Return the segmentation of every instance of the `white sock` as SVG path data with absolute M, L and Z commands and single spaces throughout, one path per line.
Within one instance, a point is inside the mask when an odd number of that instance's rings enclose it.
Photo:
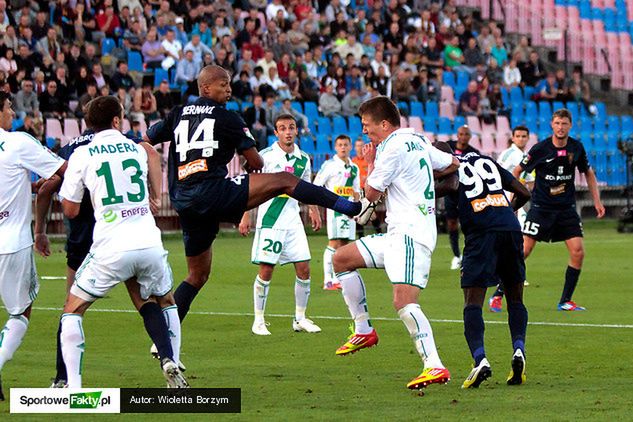
M 295 314 L 295 320 L 299 321 L 300 320 L 305 318 L 305 314 L 310 293 L 310 279 L 303 280 L 297 277 L 296 276 L 295 283 L 295 301 L 296 305 Z
M 12 359 L 13 355 L 20 345 L 27 330 L 30 321 L 25 317 L 20 315 L 18 316 L 13 316 L 9 318 L 4 327 L 0 332 L 0 372 L 6 362 Z
M 82 324 L 82 316 L 75 314 L 63 314 L 61 321 L 62 326 L 61 337 L 61 345 L 63 358 L 67 369 L 67 382 L 69 388 L 82 388 L 82 364 L 85 347 L 85 339 Z
M 373 330 L 369 317 L 367 306 L 365 290 L 365 286 L 361 276 L 356 270 L 351 272 L 345 272 L 337 274 L 338 279 L 341 283 L 342 287 L 342 293 L 351 315 L 354 321 L 356 334 L 370 334 Z
M 254 306 L 255 320 L 264 322 L 264 313 L 269 290 L 270 281 L 263 280 L 257 275 L 253 287 L 254 302 Z
M 180 354 L 181 342 L 181 327 L 178 313 L 178 309 L 176 305 L 172 305 L 162 309 L 163 315 L 167 324 L 171 344 L 173 352 L 173 356 L 175 363 L 181 363 L 179 358 Z
M 434 340 L 432 330 L 429 322 L 418 304 L 410 303 L 398 311 L 398 315 L 405 325 L 414 343 L 416 349 L 424 363 L 424 368 L 443 368 L 444 366 L 439 357 Z
M 332 258 L 336 250 L 328 245 L 324 250 L 323 257 L 324 279 L 324 283 L 327 283 L 328 281 L 335 282 L 335 275 L 333 271 Z

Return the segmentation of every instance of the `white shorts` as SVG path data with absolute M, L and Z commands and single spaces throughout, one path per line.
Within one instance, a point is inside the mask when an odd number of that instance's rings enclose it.
M 8 254 L 0 254 L 0 296 L 7 311 L 10 315 L 16 316 L 22 314 L 33 302 L 37 296 L 39 289 L 39 284 L 34 259 L 32 246 L 30 246 L 19 251 Z
M 253 242 L 251 259 L 253 263 L 258 264 L 262 263 L 274 265 L 309 261 L 311 257 L 306 235 L 303 228 L 292 230 L 282 230 L 267 228 L 257 228 Z
M 140 289 L 141 297 L 146 301 L 151 295 L 158 296 L 163 296 L 170 292 L 173 284 L 173 275 L 167 259 L 168 252 L 164 250 L 162 245 L 150 248 L 120 252 L 112 254 L 97 251 L 89 253 L 76 273 L 74 283 L 70 290 L 72 294 L 90 302 L 103 297 L 116 285 L 136 276 Z
M 343 214 L 334 211 L 330 209 L 326 209 L 327 228 L 328 240 L 338 239 L 355 240 L 356 236 L 356 224 L 354 219 Z
M 388 233 L 386 234 L 376 234 L 363 237 L 354 243 L 365 261 L 366 268 L 384 268 L 392 284 L 408 284 L 423 288 L 427 286 L 431 264 L 431 252 L 426 246 L 415 242 L 407 235 L 396 233 Z

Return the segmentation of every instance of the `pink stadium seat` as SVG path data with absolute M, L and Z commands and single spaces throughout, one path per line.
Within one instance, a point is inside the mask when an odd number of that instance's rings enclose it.
M 79 128 L 79 124 L 77 120 L 78 119 L 71 118 L 68 118 L 64 119 L 64 135 L 69 138 L 74 138 L 80 136 L 81 133 Z
M 536 134 L 532 133 L 530 133 L 528 141 L 526 145 L 525 151 L 528 152 L 532 147 L 538 143 L 538 139 Z
M 479 118 L 475 116 L 469 116 L 466 118 L 466 122 L 469 127 L 471 131 L 471 132 L 479 134 L 483 131 L 482 130 L 480 123 Z
M 86 130 L 87 126 L 85 121 L 86 120 L 82 118 L 81 121 L 81 130 L 82 132 Z
M 441 88 L 441 97 L 440 102 L 445 102 L 454 103 L 455 101 L 453 89 L 451 86 L 443 85 Z
M 442 134 L 438 134 L 436 137 L 437 142 L 446 142 L 450 140 L 451 138 L 451 136 L 450 135 Z
M 439 112 L 441 117 L 447 117 L 452 120 L 453 120 L 454 116 L 454 107 L 452 103 L 446 102 L 440 102 L 439 107 Z
M 471 145 L 475 148 L 481 151 L 482 149 L 481 142 L 479 136 L 475 134 L 474 133 L 469 143 Z
M 121 131 L 124 133 L 128 132 L 131 128 L 130 121 L 127 119 L 123 119 L 123 121 Z
M 45 122 L 46 137 L 52 137 L 63 141 L 67 141 L 67 139 L 64 135 L 60 121 L 54 118 L 47 118 Z
M 484 133 L 481 137 L 481 152 L 487 155 L 491 155 L 492 153 L 496 152 L 497 148 L 495 142 L 494 137 L 492 133 Z
M 423 124 L 421 118 L 417 116 L 412 116 L 410 117 L 409 118 L 409 126 L 417 132 L 422 133 L 423 131 Z
M 406 117 L 402 116 L 400 117 L 401 127 L 408 127 L 408 121 Z
M 505 116 L 498 116 L 497 119 L 497 131 L 501 136 L 511 135 L 511 128 L 507 117 Z
M 432 132 L 425 132 L 427 131 L 423 132 L 424 136 L 427 137 L 432 143 L 436 138 L 436 134 Z
M 147 131 L 147 126 L 145 118 L 141 119 L 139 123 L 140 123 L 140 130 L 142 134 L 145 134 Z

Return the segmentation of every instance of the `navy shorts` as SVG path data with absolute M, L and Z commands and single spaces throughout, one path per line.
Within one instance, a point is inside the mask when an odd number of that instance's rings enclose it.
M 574 208 L 567 208 L 563 210 L 547 210 L 532 206 L 528 212 L 523 228 L 523 234 L 532 238 L 538 241 L 555 242 L 562 241 L 576 237 L 583 237 L 583 232 L 581 219 Z
M 444 197 L 444 203 L 445 215 L 447 219 L 458 219 L 459 215 L 458 206 L 458 198 L 454 195 L 451 194 Z
M 199 255 L 210 248 L 219 230 L 219 222 L 228 222 L 238 224 L 246 210 L 248 200 L 249 178 L 247 174 L 234 179 L 221 179 L 210 181 L 204 181 L 204 186 L 199 192 L 201 197 L 190 205 L 178 211 L 182 229 L 186 256 L 190 257 Z
M 83 262 L 90 250 L 92 242 L 86 244 L 73 244 L 69 243 L 67 246 L 67 256 L 66 254 L 67 262 L 67 266 L 73 270 L 77 271 Z
M 492 231 L 468 235 L 465 240 L 462 262 L 461 288 L 478 287 L 484 288 L 495 286 L 501 282 L 506 285 L 514 283 L 523 283 L 525 279 L 525 265 L 523 251 L 523 238 L 520 231 Z

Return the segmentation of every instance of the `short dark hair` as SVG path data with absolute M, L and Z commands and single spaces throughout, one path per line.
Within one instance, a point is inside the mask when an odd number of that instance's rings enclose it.
M 379 122 L 385 120 L 395 127 L 400 127 L 400 114 L 396 105 L 391 99 L 385 96 L 378 96 L 365 101 L 359 108 L 359 114 L 361 117 L 365 115 L 375 122 Z
M 334 141 L 334 144 L 336 144 L 336 143 L 339 139 L 348 141 L 351 145 L 352 144 L 352 140 L 351 140 L 350 136 L 349 136 L 345 134 L 341 134 L 336 137 Z
M 104 130 L 111 129 L 113 120 L 116 117 L 121 117 L 123 109 L 118 99 L 112 96 L 102 96 L 91 100 L 87 105 L 87 112 L 85 118 L 86 123 L 88 128 L 92 129 L 96 132 Z
M 7 100 L 11 101 L 12 97 L 13 96 L 9 93 L 5 91 L 0 91 L 0 110 L 4 108 L 4 105 L 6 101 Z
M 295 122 L 295 125 L 297 122 L 294 116 L 290 114 L 286 113 L 284 113 L 277 116 L 274 121 L 274 125 L 275 131 L 277 128 L 277 122 L 281 120 L 291 120 Z
M 516 131 L 523 131 L 527 132 L 528 136 L 530 133 L 529 128 L 525 126 L 521 125 L 518 125 L 512 129 L 512 135 L 514 136 Z
M 552 116 L 552 120 L 557 117 L 560 118 L 565 118 L 569 119 L 570 122 L 572 122 L 572 117 L 571 113 L 568 109 L 562 108 L 555 111 L 554 112 Z

